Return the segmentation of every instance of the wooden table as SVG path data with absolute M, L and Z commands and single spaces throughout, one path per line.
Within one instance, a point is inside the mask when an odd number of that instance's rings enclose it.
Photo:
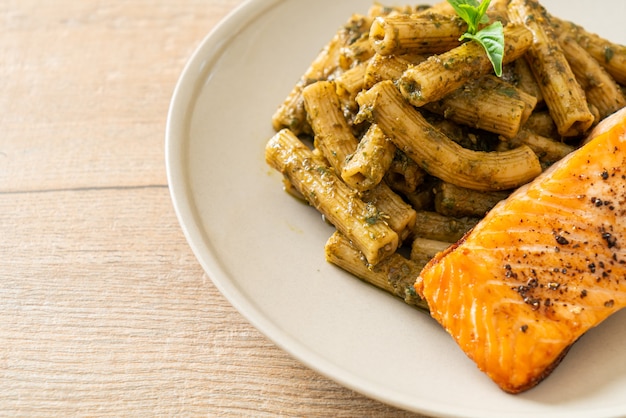
M 183 65 L 203 38 L 241 0 L 79 0 L 0 0 L 0 219 L 2 224 L 0 286 L 0 414 L 34 416 L 145 416 L 166 415 L 246 416 L 345 416 L 394 417 L 415 416 L 358 395 L 304 367 L 261 335 L 217 291 L 190 251 L 173 211 L 164 168 L 164 132 L 169 101 Z

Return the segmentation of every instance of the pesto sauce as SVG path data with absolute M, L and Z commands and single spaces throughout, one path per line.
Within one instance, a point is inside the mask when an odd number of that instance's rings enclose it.
M 608 63 L 613 59 L 615 52 L 611 47 L 607 46 L 604 50 L 604 55 L 605 63 Z

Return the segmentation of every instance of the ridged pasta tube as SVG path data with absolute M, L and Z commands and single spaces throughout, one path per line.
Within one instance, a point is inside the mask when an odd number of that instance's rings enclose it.
M 419 107 L 442 98 L 462 86 L 469 81 L 488 74 L 494 70 L 482 46 L 472 40 L 441 54 L 432 56 L 425 61 L 405 71 L 398 83 L 403 95 L 415 106 Z M 505 46 L 503 64 L 507 64 L 522 56 L 532 43 L 532 33 L 522 25 L 509 25 L 504 28 Z
M 416 219 L 416 215 L 415 210 L 396 193 L 383 181 L 374 188 L 361 194 L 361 199 L 368 204 L 374 205 L 380 212 L 382 217 L 385 221 L 398 235 L 401 242 L 408 238 L 412 232 Z
M 431 240 L 454 243 L 460 239 L 479 222 L 480 218 L 468 217 L 454 218 L 456 217 L 445 216 L 433 211 L 416 211 L 417 221 L 414 228 L 414 236 Z
M 374 265 L 395 252 L 399 244 L 399 235 L 389 227 L 382 214 L 374 205 L 363 202 L 352 189 L 345 185 L 332 169 L 321 163 L 320 159 L 289 130 L 283 129 L 273 136 L 266 145 L 265 156 L 267 163 L 286 177 L 307 201 L 325 216 L 327 220 L 346 236 L 365 257 L 368 263 Z
M 439 182 L 435 189 L 435 210 L 440 214 L 457 218 L 468 217 L 479 217 L 481 218 L 499 202 L 507 197 L 510 193 L 506 191 L 482 192 L 460 187 L 446 182 Z
M 418 237 L 412 242 L 410 255 L 410 259 L 423 268 L 436 254 L 443 251 L 452 245 L 452 243 L 435 240 L 432 240 Z
M 572 36 L 596 61 L 600 63 L 613 78 L 620 84 L 626 84 L 626 46 L 615 43 L 587 31 L 582 27 L 571 22 L 564 21 L 551 15 L 557 34 Z
M 485 152 L 473 151 L 462 147 L 450 139 L 426 120 L 419 111 L 409 104 L 391 81 L 384 81 L 358 96 L 356 100 L 360 103 L 362 117 L 370 118 L 374 122 L 388 135 L 398 148 L 430 174 L 450 183 L 471 189 L 484 191 L 505 190 L 517 187 L 530 181 L 540 174 L 542 169 L 537 157 L 529 147 L 523 145 L 510 151 L 500 152 Z
M 321 151 L 336 175 L 342 179 L 346 165 L 358 150 L 359 141 L 354 135 L 343 114 L 339 98 L 336 93 L 335 84 L 329 81 L 319 81 L 305 88 L 303 94 L 310 123 L 315 135 L 314 143 L 317 150 Z M 386 198 L 377 200 L 373 203 L 389 225 L 402 239 L 406 234 L 407 227 L 411 222 L 413 210 L 407 204 L 401 205 L 402 199 L 382 182 L 374 183 L 366 176 L 358 176 L 354 177 L 346 176 L 349 185 L 356 186 L 352 189 L 355 193 L 366 190 L 378 193 L 384 193 Z
M 575 147 L 566 143 L 554 139 L 550 137 L 538 134 L 524 127 L 516 137 L 502 143 L 503 146 L 516 147 L 523 144 L 526 145 L 532 149 L 544 165 L 550 165 L 558 161 L 575 150 Z
M 581 86 L 584 90 L 588 102 L 597 108 L 599 113 L 599 119 L 603 119 L 626 105 L 626 100 L 618 84 L 594 58 L 581 46 L 572 37 L 564 36 L 560 38 L 560 44 L 576 78 Z
M 370 88 L 378 82 L 386 80 L 396 80 L 411 66 L 423 62 L 426 58 L 421 55 L 405 55 L 401 56 L 393 55 L 385 55 L 375 54 L 368 62 L 365 74 L 364 87 L 366 88 Z
M 425 108 L 457 123 L 495 133 L 508 138 L 514 137 L 519 131 L 521 127 L 527 120 L 536 106 L 537 98 L 494 76 L 488 75 L 466 84 L 438 101 L 427 104 Z
M 514 85 L 521 90 L 530 95 L 535 97 L 538 104 L 543 102 L 543 96 L 540 88 L 526 60 L 524 59 L 518 59 L 504 67 L 502 79 Z
M 306 116 L 302 92 L 305 87 L 319 80 L 324 80 L 343 71 L 341 67 L 342 61 L 343 48 L 352 40 L 368 33 L 371 25 L 371 18 L 366 17 L 355 14 L 341 27 L 319 53 L 272 116 L 272 127 L 277 131 L 283 128 L 287 128 L 298 135 L 302 133 L 311 133 Z
M 578 136 L 584 134 L 594 122 L 595 118 L 589 109 L 584 92 L 578 83 L 560 46 L 546 11 L 536 0 L 512 0 L 509 5 L 509 15 L 512 22 L 523 24 L 532 32 L 534 41 L 525 56 L 539 84 L 546 104 L 561 136 L 566 137 Z
M 340 99 L 337 93 L 336 84 L 331 81 L 319 81 L 306 87 L 302 93 L 308 120 L 313 131 L 315 148 L 320 150 L 339 176 L 342 171 L 345 163 L 356 150 L 359 142 L 353 133 L 343 113 Z
M 376 53 L 382 55 L 421 54 L 430 54 L 441 53 L 460 45 L 459 37 L 467 30 L 467 26 L 463 20 L 455 16 L 441 15 L 429 13 L 408 15 L 403 14 L 377 18 L 373 21 L 369 35 L 370 41 Z
M 327 261 L 347 271 L 360 279 L 404 300 L 406 303 L 424 311 L 428 311 L 428 305 L 415 293 L 413 285 L 423 266 L 399 254 L 395 253 L 377 265 L 372 267 L 363 259 L 362 255 L 341 232 L 334 232 L 325 245 L 325 253 Z
M 346 183 L 355 189 L 361 191 L 369 190 L 380 183 L 387 172 L 394 158 L 396 148 L 380 128 L 376 124 L 372 124 L 362 138 L 356 150 L 349 158 L 342 169 L 341 176 Z

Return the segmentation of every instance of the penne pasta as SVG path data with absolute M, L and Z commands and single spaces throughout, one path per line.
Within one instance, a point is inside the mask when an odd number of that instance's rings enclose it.
M 303 91 L 304 104 L 314 136 L 314 145 L 316 149 L 320 150 L 339 176 L 342 171 L 345 163 L 356 150 L 358 145 L 358 140 L 354 135 L 342 111 L 342 106 L 336 91 L 335 83 L 330 81 L 319 81 L 306 87 Z
M 559 44 L 546 11 L 541 5 L 534 0 L 511 0 L 509 7 L 509 15 L 512 21 L 524 25 L 532 32 L 534 41 L 525 56 L 539 84 L 542 94 L 560 135 L 564 137 L 569 137 L 582 135 L 591 127 L 595 120 L 594 116 L 589 109 L 584 92 L 577 82 L 568 62 Z
M 513 138 L 529 117 L 537 104 L 536 97 L 512 85 L 492 76 L 485 76 L 468 83 L 439 100 L 429 103 L 423 106 L 428 110 L 441 115 L 448 119 L 458 123 Z M 365 86 L 372 86 L 377 82 L 388 80 L 397 80 L 412 64 L 407 60 L 396 56 L 388 57 L 378 55 L 367 65 Z
M 422 211 L 418 210 L 416 213 L 416 221 L 414 229 L 414 236 L 416 237 L 438 241 L 454 243 L 461 239 L 463 235 L 473 228 L 481 218 L 473 217 L 466 217 L 458 218 L 442 215 L 433 211 Z
M 368 61 L 366 61 L 356 65 L 350 69 L 344 72 L 334 80 L 337 95 L 341 103 L 342 110 L 349 123 L 352 123 L 354 117 L 358 111 L 358 105 L 355 99 L 357 94 L 365 88 L 365 75 L 368 65 Z
M 452 243 L 422 238 L 417 238 L 413 240 L 411 246 L 410 259 L 423 268 L 436 254 L 445 250 L 452 245 Z
M 288 95 L 272 116 L 272 126 L 277 131 L 286 127 L 296 134 L 310 134 L 311 132 L 306 115 L 302 93 L 303 89 L 316 81 L 328 79 L 332 76 L 342 72 L 340 65 L 340 59 L 343 47 L 360 38 L 363 34 L 368 32 L 371 24 L 371 18 L 354 14 L 337 32 L 319 53 L 301 77 Z
M 601 64 L 610 75 L 620 84 L 626 84 L 626 46 L 614 43 L 595 34 L 589 32 L 579 25 L 551 16 L 557 33 L 573 37 L 597 62 Z
M 280 131 L 269 140 L 264 151 L 267 163 L 287 177 L 300 194 L 313 206 L 324 215 L 327 220 L 346 236 L 365 257 L 368 263 L 374 265 L 395 252 L 399 244 L 398 234 L 389 227 L 382 214 L 374 205 L 363 202 L 334 172 L 331 168 L 324 165 L 291 131 L 285 129 Z
M 373 18 L 384 16 L 400 14 L 412 14 L 418 11 L 419 6 L 415 7 L 407 5 L 399 6 L 400 5 L 393 6 L 389 6 L 376 2 L 369 9 L 367 15 Z
M 457 123 L 495 133 L 510 138 L 516 136 L 520 128 L 527 120 L 536 106 L 536 98 L 494 76 L 488 75 L 467 83 L 462 87 L 449 94 L 440 100 L 426 104 L 425 108 Z
M 413 192 L 404 194 L 406 199 L 416 211 L 427 211 L 434 210 L 434 192 L 429 184 L 424 184 Z
M 487 11 L 487 15 L 490 19 L 490 21 L 500 21 L 505 26 L 509 23 L 508 10 L 508 6 L 509 0 L 491 0 L 489 7 Z
M 485 53 L 483 47 L 475 42 L 467 42 L 442 54 L 432 56 L 422 63 L 406 70 L 399 80 L 398 84 L 403 95 L 415 106 L 419 107 L 442 98 L 470 81 L 488 74 L 492 71 L 492 65 Z M 509 25 L 504 28 L 505 46 L 503 64 L 511 62 L 522 56 L 531 45 L 533 41 L 533 34 L 522 25 Z
M 327 261 L 349 272 L 360 279 L 404 300 L 408 304 L 421 310 L 428 311 L 428 305 L 415 293 L 413 285 L 422 266 L 396 253 L 392 255 L 375 266 L 370 266 L 361 254 L 341 232 L 334 232 L 325 245 L 325 255 Z
M 336 91 L 340 98 L 345 102 L 353 101 L 358 93 L 365 87 L 365 78 L 367 69 L 369 65 L 369 60 L 356 65 L 350 69 L 344 72 L 335 79 Z
M 411 235 L 416 219 L 416 214 L 414 209 L 408 204 L 384 182 L 382 182 L 370 190 L 365 191 L 360 195 L 363 201 L 376 207 L 380 213 L 381 218 L 388 224 L 390 228 L 398 234 L 401 243 Z
M 376 124 L 372 124 L 359 143 L 355 152 L 349 156 L 347 161 L 342 169 L 341 176 L 344 181 L 350 186 L 356 190 L 363 191 L 371 189 L 380 183 L 391 165 L 394 158 L 396 149 L 394 145 L 384 133 Z
M 345 71 L 346 71 L 355 66 L 366 61 L 373 56 L 375 52 L 370 41 L 368 33 L 363 33 L 360 38 L 347 44 L 340 49 L 339 58 L 339 66 Z
M 570 153 L 575 150 L 574 146 L 562 142 L 536 133 L 526 129 L 522 129 L 522 131 L 514 138 L 505 142 L 506 146 L 502 149 L 507 149 L 507 147 L 516 147 L 522 144 L 526 145 L 533 150 L 541 162 L 547 166 L 563 158 Z
M 302 96 L 302 90 L 310 83 L 328 78 L 330 74 L 336 70 L 338 65 L 339 45 L 339 39 L 336 35 L 322 50 L 274 114 L 272 118 L 272 123 L 275 130 L 279 130 L 283 128 L 288 128 L 297 134 L 304 133 L 310 133 L 310 128 L 306 117 L 306 113 Z
M 524 130 L 531 132 L 535 134 L 550 138 L 559 138 L 558 132 L 555 125 L 553 120 L 548 111 L 544 110 L 540 111 L 536 111 L 531 114 L 529 118 L 526 122 L 523 127 Z
M 422 7 L 422 10 L 417 10 L 416 13 L 432 13 L 442 15 L 454 15 L 455 13 L 454 9 L 447 0 L 442 0 L 437 2 L 429 7 Z M 417 7 L 420 8 L 420 6 Z
M 467 26 L 464 21 L 453 15 L 441 15 L 430 13 L 410 14 L 412 15 L 402 14 L 376 18 L 372 23 L 369 35 L 372 46 L 376 53 L 382 55 L 427 54 L 436 54 L 445 52 L 459 45 L 459 39 L 466 30 Z
M 442 0 L 432 5 L 424 4 L 418 4 L 414 6 L 408 5 L 400 5 L 388 6 L 378 3 L 374 3 L 370 8 L 368 12 L 368 16 L 373 17 L 387 16 L 401 14 L 409 15 L 428 12 L 431 13 L 435 13 L 445 15 L 453 15 L 455 12 L 452 6 L 446 0 Z
M 382 129 L 392 140 L 398 148 L 430 174 L 443 180 L 459 186 L 483 191 L 504 190 L 516 187 L 526 183 L 537 176 L 542 171 L 539 161 L 530 148 L 522 146 L 510 151 L 500 152 L 479 152 L 466 149 L 451 140 L 440 131 L 432 126 L 420 113 L 407 102 L 391 81 L 384 81 L 358 96 L 357 100 L 360 104 L 362 117 L 368 117 Z
M 439 182 L 434 191 L 434 207 L 437 213 L 455 218 L 472 217 L 481 218 L 499 202 L 507 197 L 511 193 L 504 191 L 480 192 L 473 190 L 460 187 L 446 182 Z
M 588 103 L 596 108 L 599 114 L 598 120 L 603 119 L 609 115 L 626 106 L 626 100 L 618 84 L 594 58 L 581 46 L 571 37 L 563 35 L 560 39 L 560 44 L 567 59 L 577 80 L 583 89 Z
M 579 26 L 550 16 L 537 0 L 492 0 L 477 31 L 498 20 L 504 27 L 503 77 L 494 76 L 490 42 L 499 43 L 497 31 L 483 31 L 482 44 L 473 40 L 459 41 L 468 27 L 447 0 L 428 6 L 371 6 L 366 16 L 355 14 L 337 32 L 309 66 L 271 120 L 276 131 L 265 147 L 266 163 L 281 173 L 285 191 L 317 209 L 336 229 L 325 245 L 326 261 L 426 312 L 429 307 L 415 294 L 415 280 L 423 266 L 436 255 L 458 242 L 517 188 L 533 180 L 555 162 L 567 156 L 584 142 L 583 137 L 596 122 L 626 105 L 626 48 L 591 34 Z
M 543 102 L 543 96 L 540 88 L 526 60 L 524 59 L 518 59 L 504 67 L 503 75 L 502 79 L 512 84 L 529 95 L 534 96 L 538 105 Z
M 376 54 L 368 63 L 365 74 L 364 87 L 366 89 L 370 88 L 380 81 L 391 80 L 396 80 L 400 78 L 406 69 L 413 65 L 423 62 L 426 58 L 422 55 L 404 55 L 400 56 L 396 55 L 384 55 Z
M 404 194 L 411 193 L 415 191 L 424 181 L 426 173 L 412 160 L 403 152 L 395 148 L 395 154 L 391 164 L 385 176 L 386 182 L 395 190 Z
M 333 82 L 321 81 L 308 86 L 303 91 L 306 109 L 310 117 L 311 125 L 315 135 L 314 140 L 315 149 L 319 150 L 334 170 L 335 174 L 341 179 L 343 175 L 346 165 L 358 150 L 359 141 L 353 134 L 342 112 L 338 96 Z M 351 189 L 355 194 L 359 191 L 370 190 L 370 197 L 363 196 L 367 203 L 375 205 L 381 216 L 399 236 L 401 241 L 406 235 L 407 225 L 411 224 L 413 216 L 412 209 L 407 205 L 403 204 L 402 199 L 398 196 L 383 183 L 374 184 L 367 181 L 366 177 L 358 177 L 347 178 L 359 187 Z M 375 193 L 383 194 L 385 198 L 377 198 Z M 364 183 L 358 184 L 360 179 Z

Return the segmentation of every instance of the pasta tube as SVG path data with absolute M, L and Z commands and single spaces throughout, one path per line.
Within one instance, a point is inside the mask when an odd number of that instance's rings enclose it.
M 342 111 L 341 103 L 336 91 L 335 83 L 330 81 L 319 81 L 306 87 L 302 92 L 308 119 L 313 131 L 315 148 L 320 150 L 339 176 L 343 170 L 344 164 L 357 149 L 358 141 L 354 135 Z
M 362 200 L 368 204 L 376 206 L 383 220 L 389 225 L 391 229 L 397 233 L 401 242 L 408 238 L 412 232 L 416 219 L 416 214 L 414 209 L 408 204 L 384 182 L 380 182 L 376 187 L 361 194 Z
M 357 96 L 361 117 L 370 118 L 389 136 L 398 148 L 430 174 L 452 184 L 476 190 L 489 191 L 510 189 L 525 184 L 540 174 L 542 170 L 538 159 L 531 149 L 526 146 L 521 146 L 513 150 L 502 152 L 479 152 L 464 148 L 451 140 L 440 131 L 436 129 L 414 108 L 406 101 L 391 81 L 384 81 Z
M 306 113 L 302 96 L 302 92 L 305 87 L 316 80 L 324 80 L 333 72 L 337 69 L 339 52 L 339 39 L 336 35 L 322 50 L 291 91 L 276 111 L 272 117 L 273 128 L 277 131 L 283 128 L 291 129 L 295 134 L 310 133 L 310 127 L 307 120 Z
M 364 33 L 359 39 L 344 46 L 340 49 L 339 62 L 340 67 L 344 70 L 348 70 L 354 66 L 366 61 L 374 55 L 375 51 L 373 48 L 369 39 L 368 33 Z
M 561 136 L 566 137 L 578 136 L 585 133 L 592 125 L 595 119 L 588 107 L 584 92 L 578 83 L 562 50 L 559 45 L 545 9 L 534 0 L 511 0 L 509 7 L 509 14 L 511 21 L 525 25 L 533 33 L 534 41 L 525 56 L 539 84 L 546 104 Z
M 619 86 L 615 81 L 591 55 L 571 37 L 563 36 L 560 39 L 560 44 L 567 59 L 577 80 L 585 92 L 587 101 L 597 109 L 599 113 L 599 119 L 603 119 L 626 105 L 626 100 Z
M 342 72 L 341 61 L 342 48 L 352 41 L 361 37 L 363 33 L 368 33 L 371 23 L 371 18 L 358 15 L 353 15 L 346 24 L 342 26 L 320 52 L 309 66 L 285 99 L 272 116 L 272 127 L 277 131 L 283 128 L 288 128 L 297 135 L 304 133 L 311 133 L 306 116 L 302 94 L 303 88 L 319 80 L 326 80 L 333 75 Z
M 540 88 L 526 60 L 524 59 L 518 59 L 504 67 L 502 79 L 512 84 L 521 90 L 530 95 L 535 97 L 538 104 L 543 102 L 543 96 Z
M 516 137 L 505 142 L 506 145 L 510 147 L 516 147 L 522 144 L 526 145 L 532 149 L 544 165 L 550 165 L 560 160 L 570 153 L 575 150 L 574 146 L 562 142 L 536 133 L 524 128 L 520 132 Z
M 375 19 L 370 30 L 370 40 L 375 51 L 381 55 L 418 54 L 433 54 L 442 53 L 460 45 L 459 39 L 467 29 L 466 23 L 456 15 L 454 10 L 446 0 L 416 13 L 391 14 Z M 496 20 L 507 23 L 506 0 L 499 0 L 491 2 L 487 13 L 491 20 Z
M 416 12 L 416 8 L 408 5 L 399 6 L 401 5 L 392 6 L 388 6 L 375 2 L 369 9 L 367 15 L 374 18 L 384 16 L 400 14 L 412 14 Z
M 422 238 L 417 238 L 412 242 L 410 255 L 410 259 L 423 268 L 436 254 L 445 250 L 452 245 L 452 243 Z
M 378 82 L 386 80 L 396 80 L 412 65 L 418 64 L 426 59 L 423 55 L 418 55 L 401 56 L 393 55 L 384 55 L 376 54 L 368 63 L 365 74 L 364 88 L 370 88 Z
M 550 138 L 558 138 L 558 133 L 556 127 L 553 120 L 548 111 L 544 110 L 540 111 L 536 111 L 531 114 L 529 118 L 523 126 L 523 130 L 526 130 L 535 134 Z
M 435 211 L 443 215 L 457 218 L 468 217 L 482 217 L 499 202 L 508 197 L 509 192 L 498 191 L 490 192 L 481 192 L 456 186 L 452 184 L 444 182 L 439 182 L 435 189 Z
M 356 65 L 350 69 L 344 72 L 335 79 L 337 93 L 343 100 L 348 101 L 354 100 L 355 96 L 365 87 L 365 77 L 368 66 L 368 61 Z
M 559 34 L 572 36 L 596 61 L 600 63 L 611 76 L 620 84 L 626 84 L 626 46 L 617 44 L 605 39 L 595 34 L 589 32 L 580 26 L 570 22 L 564 21 L 553 16 L 551 17 Z
M 395 155 L 385 177 L 386 182 L 395 190 L 405 194 L 414 192 L 423 182 L 426 174 L 416 163 L 406 156 L 406 154 L 394 147 L 395 149 Z
M 414 236 L 431 240 L 454 243 L 460 239 L 479 222 L 480 218 L 468 217 L 456 218 L 442 215 L 433 211 L 416 211 L 417 220 L 414 229 Z
M 371 17 L 376 17 L 401 14 L 406 14 L 408 15 L 422 13 L 434 13 L 447 15 L 451 15 L 455 14 L 455 10 L 446 0 L 442 0 L 432 5 L 423 4 L 419 4 L 415 6 L 406 5 L 402 6 L 397 5 L 395 6 L 386 6 L 379 3 L 372 4 L 367 15 Z
M 334 232 L 325 245 L 326 260 L 349 272 L 360 279 L 404 300 L 406 303 L 424 311 L 428 311 L 428 305 L 416 293 L 414 289 L 414 283 L 422 267 L 411 260 L 395 253 L 375 266 L 370 266 L 359 251 L 355 248 L 345 236 L 339 232 Z
M 492 76 L 484 76 L 477 80 L 473 80 L 439 100 L 425 105 L 428 110 L 441 115 L 455 122 L 509 137 L 515 136 L 531 114 L 537 103 L 537 98 L 523 90 Z M 377 55 L 367 66 L 365 85 L 371 87 L 377 82 L 388 80 L 397 80 L 412 64 L 408 60 L 393 56 L 389 57 Z
M 439 55 L 432 56 L 422 63 L 406 70 L 399 80 L 399 86 L 402 93 L 412 104 L 419 107 L 442 98 L 462 86 L 467 82 L 479 78 L 494 70 L 482 46 L 475 42 L 466 42 L 459 46 Z M 503 64 L 511 62 L 522 56 L 532 43 L 532 33 L 521 25 L 508 25 L 504 28 L 505 46 Z
M 379 210 L 373 204 L 367 204 L 357 197 L 355 193 L 336 176 L 332 169 L 320 163 L 319 159 L 291 131 L 284 129 L 275 134 L 268 142 L 265 149 L 265 155 L 267 163 L 288 178 L 301 195 L 305 197 L 309 203 L 325 216 L 327 220 L 346 236 L 365 257 L 368 263 L 374 265 L 395 252 L 399 244 L 399 235 L 388 226 Z
M 372 23 L 369 36 L 373 48 L 379 55 L 426 54 L 432 54 L 441 53 L 460 45 L 459 37 L 468 29 L 464 21 L 454 15 L 440 15 L 429 13 L 408 15 L 404 14 L 377 18 Z
M 434 210 L 433 209 L 434 194 L 433 190 L 428 183 L 423 183 L 419 188 L 412 192 L 404 195 L 407 200 L 416 211 Z
M 396 148 L 386 135 L 376 124 L 372 124 L 360 141 L 356 151 L 349 158 L 342 169 L 341 176 L 347 184 L 357 190 L 362 191 L 370 189 L 379 184 L 387 172 L 394 158 Z
M 329 81 L 321 81 L 306 87 L 303 94 L 307 111 L 311 125 L 315 135 L 314 140 L 315 148 L 320 150 L 333 169 L 336 174 L 341 180 L 347 164 L 358 151 L 359 142 L 352 132 L 342 112 L 339 99 L 337 95 L 334 83 Z M 381 182 L 375 184 L 366 177 L 353 177 L 347 176 L 347 180 L 358 187 L 351 189 L 355 192 L 373 189 L 371 193 L 383 193 L 385 197 L 366 202 L 375 205 L 381 216 L 399 236 L 401 241 L 406 234 L 407 225 L 411 224 L 413 216 L 412 209 L 407 205 L 403 204 L 402 199 Z
M 368 65 L 368 61 L 359 63 L 350 69 L 344 72 L 336 78 L 334 80 L 337 95 L 339 98 L 345 116 L 350 122 L 358 110 L 358 106 L 355 100 L 357 94 L 365 88 L 365 73 Z
M 531 114 L 536 105 L 536 98 L 494 76 L 484 76 L 477 80 L 468 83 L 438 101 L 426 104 L 425 108 L 457 123 L 495 133 L 510 138 L 515 136 Z
M 487 14 L 491 22 L 492 21 L 500 21 L 505 27 L 509 20 L 508 17 L 508 6 L 509 0 L 492 0 L 487 11 Z

